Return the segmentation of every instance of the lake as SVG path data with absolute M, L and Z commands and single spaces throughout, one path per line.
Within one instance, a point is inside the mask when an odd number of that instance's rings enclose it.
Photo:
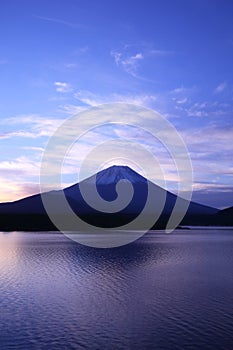
M 128 245 L 111 249 L 97 249 L 84 246 L 72 241 L 60 233 L 29 233 L 22 232 L 0 233 L 0 350 L 56 349 L 125 350 L 166 349 L 233 350 L 233 230 L 203 229 L 197 230 L 178 230 L 171 234 L 166 234 L 161 231 L 152 231 L 137 241 Z

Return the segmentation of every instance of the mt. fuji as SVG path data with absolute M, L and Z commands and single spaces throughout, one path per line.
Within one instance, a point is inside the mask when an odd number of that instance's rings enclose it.
M 155 202 L 152 211 L 145 214 L 150 215 L 154 215 L 158 210 L 158 205 L 162 198 L 165 198 L 165 204 L 160 218 L 153 228 L 163 228 L 168 220 L 176 201 L 177 196 L 154 184 L 127 166 L 111 166 L 84 180 L 61 191 L 53 191 L 28 197 L 14 202 L 0 204 L 0 230 L 56 230 L 49 218 L 44 207 L 41 196 L 48 198 L 53 204 L 53 212 L 57 215 L 64 215 L 64 211 L 61 205 L 61 195 L 64 194 L 70 206 L 75 213 L 85 221 L 93 225 L 104 227 L 115 227 L 126 224 L 138 216 L 145 206 L 147 199 L 149 185 Z M 124 196 L 124 183 L 127 187 L 130 181 L 133 192 L 131 201 L 118 212 L 103 212 L 98 210 L 94 204 L 98 205 L 98 201 L 95 203 L 95 190 L 97 187 L 98 194 L 105 203 L 106 208 L 110 207 L 113 201 L 116 201 L 118 194 L 116 190 L 119 181 L 123 187 L 123 198 Z M 192 202 L 190 202 L 187 212 L 182 222 L 185 224 L 201 224 L 205 218 L 218 212 L 217 209 Z M 83 191 L 90 194 L 90 199 L 92 203 L 87 204 L 82 195 Z M 180 199 L 180 201 L 185 201 L 185 199 Z M 127 191 L 125 193 L 127 197 Z

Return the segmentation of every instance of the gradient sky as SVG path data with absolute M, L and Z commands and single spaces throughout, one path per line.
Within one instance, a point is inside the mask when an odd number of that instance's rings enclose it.
M 233 173 L 233 109 L 233 2 L 226 0 L 176 0 L 136 1 L 127 0 L 109 1 L 71 0 L 49 1 L 3 0 L 0 4 L 0 31 L 1 35 L 0 58 L 0 140 L 1 144 L 0 165 L 0 178 L 1 184 L 0 201 L 14 200 L 38 192 L 40 161 L 49 137 L 66 118 L 85 108 L 108 102 L 130 102 L 154 109 L 163 115 L 175 126 L 186 142 L 193 163 L 194 177 L 194 200 L 220 208 L 233 205 L 232 187 Z M 118 138 L 125 134 L 133 138 L 135 131 L 123 128 L 106 128 L 92 133 L 77 149 L 67 163 L 64 185 L 75 182 L 73 175 L 79 167 L 81 157 L 95 144 L 109 138 Z M 161 152 L 161 162 L 167 170 L 168 189 L 173 190 L 176 179 L 172 178 L 172 166 Z M 137 135 L 138 142 L 151 143 L 141 136 Z

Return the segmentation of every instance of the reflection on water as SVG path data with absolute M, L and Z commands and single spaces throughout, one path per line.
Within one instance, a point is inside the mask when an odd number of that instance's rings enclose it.
M 114 249 L 96 249 L 80 245 L 57 233 L 0 233 L 0 345 L 2 350 L 15 349 L 19 350 L 36 349 L 140 349 L 233 349 L 233 315 L 232 311 L 233 299 L 233 231 L 203 231 L 182 230 L 170 235 L 159 232 L 152 232 L 134 243 Z

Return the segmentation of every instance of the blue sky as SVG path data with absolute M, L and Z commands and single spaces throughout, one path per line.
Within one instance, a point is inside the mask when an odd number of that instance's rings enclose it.
M 154 109 L 163 115 L 175 126 L 186 142 L 192 160 L 194 173 L 193 199 L 202 203 L 222 207 L 233 205 L 232 187 L 233 173 L 233 123 L 232 119 L 233 93 L 233 2 L 226 0 L 209 0 L 105 1 L 81 1 L 77 0 L 59 1 L 19 1 L 0 1 L 0 31 L 1 35 L 0 58 L 0 136 L 1 148 L 0 161 L 1 201 L 12 200 L 38 192 L 40 164 L 43 151 L 50 136 L 64 120 L 80 110 L 103 103 L 114 102 L 130 102 Z M 75 182 L 73 174 L 79 165 L 80 157 L 94 144 L 112 137 L 117 138 L 123 131 L 133 137 L 133 130 L 112 130 L 105 128 L 90 135 L 77 149 L 78 159 L 70 158 L 63 184 Z M 172 190 L 175 186 L 170 163 L 161 154 L 161 161 L 167 170 L 168 188 Z M 143 143 L 144 138 L 137 138 Z

